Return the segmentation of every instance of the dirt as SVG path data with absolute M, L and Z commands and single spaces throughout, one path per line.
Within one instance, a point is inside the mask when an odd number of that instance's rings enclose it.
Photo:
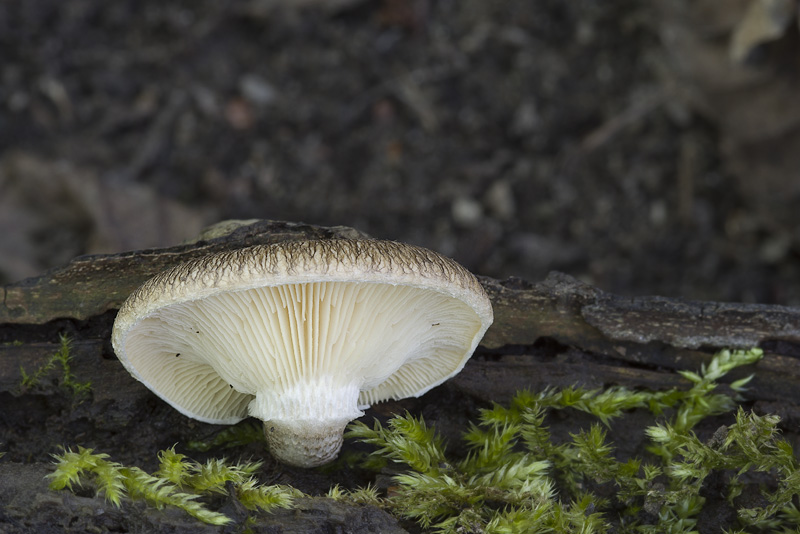
M 767 89 L 793 83 L 794 64 L 772 63 L 730 73 L 727 56 L 708 56 L 708 46 L 722 47 L 746 1 L 725 10 L 713 9 L 713 2 L 510 0 L 502 3 L 446 0 L 284 0 L 137 2 L 14 0 L 0 5 L 0 107 L 0 228 L 0 281 L 8 282 L 36 274 L 80 254 L 171 245 L 195 234 L 203 225 L 225 218 L 267 218 L 350 225 L 375 236 L 425 245 L 454 257 L 478 273 L 501 278 L 511 275 L 539 281 L 552 269 L 568 272 L 603 289 L 622 295 L 653 294 L 699 299 L 794 304 L 800 302 L 795 203 L 798 196 L 790 166 L 796 101 L 784 102 Z M 734 101 L 727 93 L 744 94 L 742 79 L 749 80 L 747 102 Z M 761 112 L 765 99 L 776 112 Z M 777 123 L 771 131 L 758 117 Z

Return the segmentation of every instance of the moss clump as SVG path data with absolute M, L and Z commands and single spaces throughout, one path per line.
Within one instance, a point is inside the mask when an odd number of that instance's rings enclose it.
M 337 484 L 329 490 L 325 496 L 337 501 L 346 501 L 358 504 L 379 506 L 383 506 L 385 502 L 381 496 L 379 490 L 373 486 L 369 485 L 352 490 L 344 489 Z
M 375 450 L 364 464 L 377 469 L 392 463 L 404 467 L 385 494 L 370 485 L 351 491 L 336 485 L 327 494 L 328 498 L 383 507 L 397 515 L 417 521 L 424 529 L 444 533 L 674 533 L 695 532 L 705 502 L 704 487 L 713 474 L 736 516 L 729 523 L 730 532 L 799 532 L 800 516 L 796 501 L 800 491 L 800 466 L 789 443 L 779 438 L 777 415 L 757 416 L 738 407 L 733 424 L 719 427 L 710 441 L 702 442 L 691 430 L 705 418 L 734 410 L 750 377 L 727 384 L 732 394 L 718 392 L 718 380 L 737 367 L 751 364 L 763 357 L 761 350 L 721 352 L 697 372 L 682 372 L 692 385 L 689 389 L 658 392 L 634 391 L 624 388 L 596 389 L 570 388 L 518 393 L 509 405 L 482 410 L 479 421 L 466 430 L 463 437 L 469 451 L 463 459 L 450 458 L 440 437 L 421 419 L 408 414 L 371 427 L 358 422 L 351 424 L 347 436 L 375 446 Z M 176 506 L 207 523 L 226 524 L 231 519 L 204 506 L 200 497 L 216 493 L 234 493 L 247 509 L 271 510 L 291 507 L 294 498 L 303 495 L 292 487 L 259 485 L 253 476 L 260 463 L 230 464 L 224 460 L 211 460 L 201 465 L 170 449 L 159 453 L 160 468 L 153 474 L 112 462 L 104 455 L 80 448 L 60 454 L 51 487 L 58 490 L 89 479 L 116 506 L 126 497 L 144 499 L 157 507 Z M 652 424 L 643 429 L 642 438 L 648 440 L 648 457 L 619 461 L 605 433 L 615 420 L 633 407 L 647 409 L 655 415 Z M 554 442 L 544 421 L 551 410 L 582 410 L 598 420 L 563 443 Z M 245 425 L 225 431 L 203 448 L 261 440 L 260 428 Z M 737 499 L 745 489 L 744 479 L 762 476 L 770 489 L 763 489 L 759 506 L 741 505 Z
M 408 415 L 391 419 L 385 427 L 376 422 L 372 428 L 357 421 L 349 427 L 348 436 L 376 446 L 372 458 L 406 466 L 406 471 L 393 477 L 394 484 L 388 496 L 378 502 L 403 517 L 416 520 L 423 528 L 445 533 L 566 532 L 621 532 L 666 533 L 693 532 L 705 500 L 700 489 L 713 471 L 727 477 L 728 498 L 731 503 L 742 490 L 741 478 L 749 473 L 768 473 L 777 489 L 762 493 L 767 505 L 754 508 L 740 507 L 731 528 L 770 529 L 793 529 L 800 525 L 800 515 L 793 499 L 800 493 L 800 470 L 790 445 L 778 437 L 777 416 L 759 416 L 738 409 L 735 423 L 720 428 L 710 442 L 702 443 L 691 429 L 705 418 L 732 410 L 749 377 L 729 384 L 735 396 L 717 392 L 717 380 L 736 367 L 753 363 L 762 357 L 761 350 L 721 352 L 697 373 L 683 372 L 693 386 L 687 391 L 645 392 L 614 388 L 603 391 L 577 388 L 519 393 L 508 407 L 497 406 L 482 411 L 480 421 L 463 435 L 471 452 L 457 462 L 448 457 L 441 439 L 421 420 Z M 658 417 L 644 432 L 650 441 L 651 459 L 647 462 L 638 458 L 618 462 L 604 428 L 630 408 L 647 408 Z M 572 436 L 570 443 L 554 444 L 544 421 L 549 409 L 579 409 L 597 417 L 598 422 Z M 591 491 L 602 488 L 606 499 Z
M 193 451 L 198 451 L 205 452 L 211 449 L 224 449 L 246 445 L 250 443 L 262 442 L 266 443 L 266 441 L 262 424 L 246 421 L 217 432 L 211 440 L 193 440 L 186 443 L 186 448 Z
M 230 518 L 207 507 L 198 499 L 213 494 L 229 494 L 230 488 L 245 508 L 269 512 L 278 508 L 290 508 L 294 498 L 302 496 L 301 492 L 293 488 L 277 485 L 264 486 L 258 483 L 253 474 L 261 467 L 261 462 L 232 464 L 223 459 L 213 459 L 203 464 L 188 459 L 173 448 L 159 452 L 159 469 L 151 475 L 137 467 L 127 467 L 110 460 L 107 454 L 94 453 L 92 449 L 78 447 L 77 453 L 70 450 L 55 456 L 57 469 L 49 476 L 51 490 L 73 489 L 73 485 L 92 480 L 98 491 L 113 505 L 120 506 L 122 499 L 126 497 L 136 500 L 144 500 L 159 509 L 169 505 L 179 508 L 203 522 L 216 525 L 223 525 L 231 522 Z
M 21 365 L 20 370 L 22 378 L 20 387 L 24 390 L 29 390 L 37 386 L 43 378 L 57 368 L 61 367 L 61 376 L 59 380 L 61 386 L 65 388 L 70 392 L 74 399 L 80 402 L 86 399 L 91 392 L 91 383 L 78 381 L 71 369 L 71 340 L 67 335 L 61 334 L 59 338 L 60 345 L 58 351 L 51 356 L 46 363 L 36 369 L 30 376 Z

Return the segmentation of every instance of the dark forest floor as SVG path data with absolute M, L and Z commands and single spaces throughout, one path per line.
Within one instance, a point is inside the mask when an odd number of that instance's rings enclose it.
M 745 1 L 720 16 L 703 1 L 681 9 L 681 2 L 518 0 L 500 2 L 440 0 L 304 1 L 299 9 L 282 9 L 275 0 L 140 2 L 34 0 L 0 4 L 0 224 L 0 282 L 37 274 L 78 254 L 171 245 L 195 234 L 202 226 L 224 218 L 267 218 L 353 226 L 379 237 L 418 243 L 452 256 L 476 272 L 500 278 L 512 275 L 539 281 L 551 270 L 566 271 L 600 288 L 620 294 L 654 294 L 701 299 L 792 304 L 800 302 L 796 201 L 799 187 L 791 171 L 761 180 L 759 167 L 781 170 L 790 163 L 779 148 L 791 141 L 791 123 L 748 152 L 737 149 L 747 122 L 725 123 L 725 106 L 742 105 L 715 96 L 741 90 L 727 73 L 713 73 L 717 86 L 704 85 L 706 44 L 719 45 Z M 793 80 L 793 65 L 772 69 L 760 67 L 782 80 Z M 774 123 L 796 110 L 783 106 Z

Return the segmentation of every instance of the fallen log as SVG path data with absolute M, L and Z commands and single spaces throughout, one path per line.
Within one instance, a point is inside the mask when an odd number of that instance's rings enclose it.
M 131 291 L 153 275 L 177 263 L 209 253 L 286 240 L 367 237 L 359 231 L 345 227 L 330 228 L 271 221 L 258 221 L 230 228 L 221 235 L 210 234 L 197 241 L 170 248 L 81 257 L 42 276 L 3 287 L 0 324 L 0 450 L 8 453 L 0 463 L 0 488 L 17 488 L 24 479 L 30 498 L 53 504 L 47 520 L 63 520 L 67 509 L 74 510 L 76 497 L 52 496 L 45 480 L 31 486 L 28 479 L 46 472 L 42 465 L 58 447 L 79 444 L 111 454 L 115 460 L 138 464 L 152 462 L 158 450 L 213 434 L 223 427 L 195 422 L 172 410 L 126 372 L 115 357 L 108 341 L 115 311 Z M 383 417 L 409 408 L 456 430 L 465 417 L 491 402 L 507 402 L 516 390 L 577 385 L 592 388 L 616 385 L 654 390 L 689 387 L 679 370 L 696 370 L 719 349 L 761 347 L 766 355 L 758 364 L 725 377 L 731 381 L 755 373 L 746 393 L 747 401 L 783 415 L 786 429 L 797 424 L 800 404 L 800 309 L 752 304 L 694 302 L 660 297 L 625 298 L 609 294 L 559 272 L 537 283 L 479 277 L 492 302 L 496 318 L 477 352 L 457 377 L 422 397 L 377 406 L 366 415 Z M 91 387 L 90 399 L 77 399 L 66 393 L 58 373 L 49 373 L 36 384 L 23 384 L 23 375 L 45 367 L 59 349 L 58 334 L 68 334 L 72 340 L 70 373 Z M 322 493 L 344 475 L 313 474 L 272 464 L 267 467 L 280 479 L 312 494 Z M 34 517 L 21 518 L 17 498 L 0 504 L 0 525 L 12 532 L 15 524 L 40 525 Z M 353 510 L 329 510 L 323 505 L 310 505 L 293 513 L 304 520 L 315 513 L 336 522 Z M 112 513 L 113 508 L 98 497 L 80 495 L 87 507 Z M 383 529 L 400 527 L 371 508 L 368 521 L 389 521 Z M 171 516 L 170 521 L 187 521 L 181 528 L 190 528 L 194 519 Z M 151 528 L 152 516 L 142 514 L 142 528 Z M 258 443 L 246 452 L 264 455 Z

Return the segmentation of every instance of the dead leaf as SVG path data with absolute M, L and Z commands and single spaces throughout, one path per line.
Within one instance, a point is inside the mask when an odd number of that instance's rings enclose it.
M 151 187 L 134 182 L 102 180 L 94 170 L 60 160 L 42 160 L 24 152 L 11 152 L 0 158 L 0 228 L 13 228 L 13 231 L 0 234 L 0 279 L 14 281 L 39 274 L 80 254 L 110 253 L 128 250 L 169 246 L 195 235 L 214 217 L 208 208 L 191 208 L 160 195 Z
M 730 53 L 731 59 L 738 63 L 744 63 L 751 55 L 755 48 L 765 43 L 778 39 L 783 36 L 793 20 L 797 17 L 798 0 L 752 0 L 745 15 L 738 23 L 733 33 L 730 44 Z

